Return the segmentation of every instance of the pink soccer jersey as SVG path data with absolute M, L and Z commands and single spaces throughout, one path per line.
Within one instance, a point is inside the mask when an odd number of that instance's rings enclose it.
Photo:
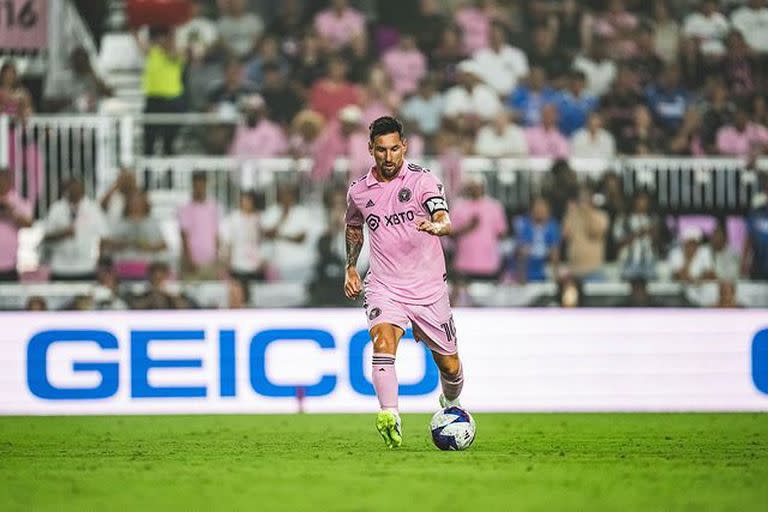
M 423 219 L 430 219 L 435 212 L 448 209 L 442 185 L 432 173 L 416 165 L 404 162 L 399 174 L 389 182 L 379 182 L 371 170 L 364 176 L 351 183 L 347 198 L 346 224 L 353 226 L 367 225 L 370 248 L 370 268 L 365 280 L 366 289 L 389 293 L 395 300 L 413 304 L 431 304 L 447 293 L 445 260 L 439 237 L 417 230 L 416 223 Z

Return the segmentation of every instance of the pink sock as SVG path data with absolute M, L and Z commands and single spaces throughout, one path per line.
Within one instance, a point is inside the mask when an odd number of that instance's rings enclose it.
M 398 405 L 398 383 L 395 368 L 395 356 L 390 354 L 380 353 L 373 353 L 372 375 L 372 379 L 380 406 L 382 410 L 390 410 L 397 411 Z
M 440 379 L 444 397 L 451 401 L 456 400 L 461 393 L 464 381 L 463 371 L 463 367 L 459 366 L 459 371 L 454 377 L 440 372 Z

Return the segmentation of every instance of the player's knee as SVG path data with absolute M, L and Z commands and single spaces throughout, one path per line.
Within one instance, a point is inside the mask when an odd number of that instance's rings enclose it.
M 397 342 L 397 331 L 395 327 L 381 324 L 373 327 L 370 332 L 372 337 L 374 353 L 395 354 Z
M 439 357 L 438 366 L 440 370 L 444 375 L 452 377 L 456 376 L 460 373 L 461 369 L 461 365 L 460 360 L 457 355 Z

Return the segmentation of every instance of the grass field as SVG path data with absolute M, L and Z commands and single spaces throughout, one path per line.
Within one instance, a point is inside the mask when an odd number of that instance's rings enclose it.
M 768 414 L 623 414 L 617 415 L 477 414 L 478 438 L 468 452 L 437 452 L 427 434 L 428 415 L 404 415 L 405 442 L 401 450 L 387 451 L 373 428 L 374 415 L 85 417 L 0 418 L 0 510 L 318 510 L 421 510 L 621 510 L 735 510 L 768 510 Z

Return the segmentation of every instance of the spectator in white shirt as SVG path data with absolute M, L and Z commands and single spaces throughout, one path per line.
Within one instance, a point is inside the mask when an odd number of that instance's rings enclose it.
M 246 281 L 255 280 L 263 280 L 265 276 L 265 263 L 261 253 L 261 239 L 260 216 L 260 202 L 255 192 L 251 191 L 243 191 L 240 197 L 239 208 L 231 213 L 225 220 L 225 225 L 221 231 L 223 240 L 225 245 L 230 274 L 233 278 Z
M 524 156 L 528 156 L 528 145 L 524 130 L 510 121 L 508 112 L 500 112 L 493 121 L 493 122 L 482 127 L 478 132 L 475 142 L 475 151 L 477 155 L 491 158 Z
M 436 82 L 433 78 L 427 77 L 420 82 L 417 94 L 412 95 L 402 106 L 400 110 L 402 117 L 417 125 L 419 130 L 425 137 L 430 138 L 436 135 L 440 127 L 441 120 L 443 113 L 444 102 L 443 98 L 437 90 Z
M 738 280 L 740 273 L 740 267 L 741 259 L 740 254 L 728 245 L 725 225 L 720 221 L 712 233 L 710 244 L 712 251 L 714 269 L 717 279 L 728 281 L 734 281 Z
M 684 36 L 697 42 L 700 50 L 703 54 L 712 57 L 721 57 L 725 52 L 724 39 L 730 29 L 728 20 L 722 13 L 718 11 L 718 3 L 714 0 L 703 0 L 699 6 L 699 11 L 691 13 L 685 18 L 683 26 L 683 32 Z
M 247 11 L 246 0 L 230 0 L 221 3 L 222 15 L 218 22 L 218 30 L 222 40 L 231 50 L 237 58 L 244 58 L 253 48 L 257 40 L 264 30 L 264 21 L 257 15 Z
M 735 29 L 741 32 L 750 48 L 759 53 L 768 53 L 768 8 L 765 0 L 749 0 L 748 4 L 741 7 L 735 10 L 731 13 L 731 23 Z
M 99 257 L 102 239 L 107 235 L 108 229 L 106 220 L 99 205 L 94 201 L 84 196 L 83 184 L 77 180 L 72 180 L 67 184 L 65 196 L 52 205 L 46 220 L 44 241 L 50 248 L 51 280 L 92 280 L 96 277 L 95 273 Z
M 585 127 L 576 131 L 571 138 L 571 156 L 579 158 L 612 159 L 616 154 L 616 148 L 614 136 L 609 132 L 603 128 L 603 123 L 602 116 L 596 112 L 590 113 Z
M 454 119 L 464 118 L 471 125 L 476 125 L 479 120 L 489 121 L 495 117 L 503 108 L 497 93 L 480 79 L 480 72 L 476 62 L 469 60 L 463 60 L 457 67 L 458 75 L 457 80 L 459 84 L 451 88 L 444 93 L 444 117 Z
M 490 45 L 477 51 L 473 57 L 482 80 L 492 88 L 500 95 L 507 96 L 517 85 L 521 78 L 528 75 L 529 71 L 528 59 L 525 53 L 518 48 L 511 46 L 508 42 L 506 27 L 498 22 L 494 22 L 491 27 L 490 40 Z
M 710 248 L 702 243 L 703 232 L 697 227 L 690 227 L 683 232 L 681 237 L 682 243 L 670 251 L 668 258 L 668 265 L 674 280 L 686 283 L 691 283 L 703 280 L 710 280 L 715 278 L 713 257 Z
M 113 185 L 109 188 L 100 201 L 101 206 L 106 215 L 111 228 L 117 225 L 123 217 L 127 198 L 138 190 L 135 174 L 132 170 L 126 168 L 121 170 Z
M 298 204 L 298 187 L 290 184 L 283 184 L 278 187 L 277 196 L 277 203 L 267 208 L 262 217 L 262 234 L 265 240 L 263 246 L 264 250 L 263 255 L 269 261 L 274 263 L 274 270 L 279 278 L 284 281 L 305 282 L 310 278 L 315 261 L 314 240 L 319 233 L 315 233 L 312 229 L 323 229 L 323 225 L 318 225 L 317 218 L 308 208 Z
M 603 38 L 596 38 L 591 45 L 589 53 L 576 56 L 573 62 L 573 68 L 583 72 L 586 78 L 586 84 L 585 91 L 588 93 L 598 97 L 602 96 L 609 91 L 617 73 L 617 68 L 615 62 L 609 58 L 607 53 L 608 45 L 607 41 Z
M 193 0 L 190 2 L 191 8 L 191 19 L 182 25 L 178 26 L 175 31 L 176 47 L 183 53 L 189 52 L 197 58 L 204 56 L 210 47 L 214 45 L 218 39 L 218 31 L 215 23 L 203 15 L 204 9 L 204 4 L 203 0 Z

